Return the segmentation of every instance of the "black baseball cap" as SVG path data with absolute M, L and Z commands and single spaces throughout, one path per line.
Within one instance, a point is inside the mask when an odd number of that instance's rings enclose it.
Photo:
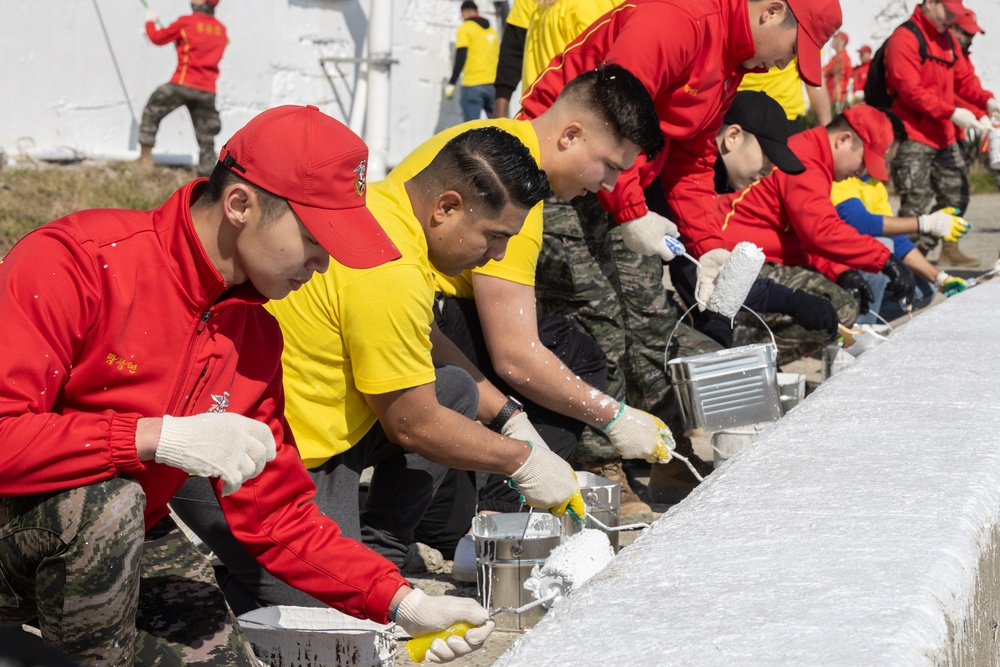
M 787 144 L 789 125 L 785 111 L 778 102 L 763 92 L 744 90 L 737 93 L 723 120 L 725 125 L 737 125 L 757 138 L 763 152 L 772 163 L 782 171 L 789 174 L 798 174 L 806 170 L 804 166 Z

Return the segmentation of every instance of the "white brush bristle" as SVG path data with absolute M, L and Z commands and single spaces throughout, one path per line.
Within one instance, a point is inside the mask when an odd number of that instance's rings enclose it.
M 720 314 L 731 320 L 739 311 L 760 271 L 765 259 L 762 249 L 749 242 L 740 242 L 734 248 L 716 280 L 714 289 L 706 305 L 707 309 Z

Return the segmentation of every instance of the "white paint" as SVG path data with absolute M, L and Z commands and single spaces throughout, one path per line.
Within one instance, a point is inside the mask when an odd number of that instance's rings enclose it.
M 761 248 L 750 242 L 744 241 L 736 244 L 716 279 L 714 288 L 706 305 L 707 309 L 721 314 L 731 321 L 743 305 L 765 261 L 765 256 Z
M 1000 283 L 989 282 L 955 296 L 895 331 L 888 342 L 868 351 L 734 457 L 620 554 L 604 571 L 574 591 L 495 664 L 500 665 L 607 667 L 627 656 L 629 665 L 918 665 L 947 663 L 950 627 L 960 634 L 975 590 L 978 562 L 992 527 L 1000 523 L 1000 348 L 995 335 L 1000 326 Z
M 176 60 L 173 46 L 153 47 L 142 34 L 144 11 L 140 2 L 113 2 L 109 0 L 3 0 L 0 4 L 0 126 L 0 148 L 12 157 L 27 151 L 77 151 L 87 155 L 126 159 L 137 155 L 133 125 L 152 91 L 171 76 Z M 228 28 L 231 42 L 221 63 L 218 101 L 223 125 L 216 147 L 261 110 L 285 103 L 314 104 L 329 114 L 358 128 L 366 105 L 354 102 L 359 66 L 354 63 L 320 63 L 321 58 L 361 58 L 372 0 L 287 0 L 223 0 L 216 15 Z M 445 101 L 441 92 L 452 68 L 455 30 L 461 18 L 455 0 L 394 0 L 391 31 L 393 64 L 390 74 L 388 165 L 393 165 L 433 133 L 461 121 L 457 98 Z M 863 42 L 877 46 L 890 27 L 904 20 L 914 4 L 894 0 L 842 0 L 845 30 L 850 34 L 852 57 Z M 969 0 L 989 34 L 977 37 L 972 58 L 987 87 L 1000 88 L 1000 9 L 1000 2 Z M 196 159 L 197 148 L 187 111 L 179 110 L 163 121 L 154 152 L 159 161 L 190 163 Z M 187 3 L 149 0 L 166 23 L 188 9 Z M 101 10 L 111 43 L 110 50 L 102 33 L 95 4 Z M 491 1 L 479 7 L 495 25 Z M 877 18 L 884 5 L 903 9 Z M 112 50 L 121 70 L 124 92 L 115 71 Z

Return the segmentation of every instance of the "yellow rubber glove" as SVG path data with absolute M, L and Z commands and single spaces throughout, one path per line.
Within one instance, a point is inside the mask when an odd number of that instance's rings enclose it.
M 960 277 L 948 275 L 945 271 L 940 271 L 935 279 L 935 285 L 939 291 L 949 297 L 959 293 L 967 289 L 967 282 Z
M 956 241 L 969 232 L 972 226 L 968 221 L 958 215 L 959 211 L 953 207 L 947 207 L 932 213 L 918 216 L 918 231 L 922 233 L 931 234 L 939 237 L 946 241 Z

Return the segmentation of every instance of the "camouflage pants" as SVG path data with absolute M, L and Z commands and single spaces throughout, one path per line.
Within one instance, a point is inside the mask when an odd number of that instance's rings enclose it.
M 856 322 L 859 312 L 858 303 L 849 293 L 817 271 L 801 266 L 789 266 L 768 262 L 762 266 L 759 277 L 769 278 L 782 285 L 828 299 L 837 311 L 839 320 L 844 325 L 850 327 Z M 795 322 L 791 316 L 775 313 L 761 315 L 773 334 L 778 346 L 778 364 L 784 364 L 809 355 L 823 348 L 830 340 L 826 332 L 808 330 Z M 750 330 L 750 341 L 739 342 L 770 342 L 770 337 L 753 315 L 744 311 L 739 315 L 739 322 Z
M 900 197 L 900 205 L 897 215 L 901 217 L 912 217 L 950 206 L 966 211 L 969 201 L 968 165 L 957 142 L 939 150 L 916 141 L 907 140 L 901 144 L 891 164 L 891 175 L 895 189 Z M 933 235 L 923 234 L 910 237 L 925 256 L 937 246 L 939 239 Z
M 206 666 L 257 665 L 243 634 L 234 623 L 210 564 L 168 516 L 144 534 L 143 510 L 145 497 L 139 483 L 123 477 L 104 482 L 59 492 L 0 499 L 0 626 L 36 622 L 45 640 L 78 659 L 83 665 L 202 665 Z
M 183 105 L 187 108 L 191 117 L 200 152 L 197 173 L 204 176 L 210 174 L 218 159 L 218 153 L 215 149 L 214 137 L 221 131 L 221 122 L 215 103 L 216 98 L 214 94 L 185 86 L 168 83 L 157 88 L 150 97 L 143 111 L 138 142 L 143 146 L 152 147 L 161 121 L 170 113 Z
M 608 394 L 637 408 L 648 411 L 664 420 L 674 433 L 683 433 L 679 411 L 665 368 L 665 357 L 684 356 L 721 349 L 717 343 L 683 323 L 677 327 L 677 335 L 669 337 L 677 324 L 677 311 L 662 284 L 663 266 L 659 257 L 640 257 L 624 246 L 619 228 L 601 208 L 594 195 L 574 199 L 572 205 L 559 201 L 547 201 L 544 206 L 544 237 L 536 275 L 536 298 L 540 312 L 568 318 L 597 342 L 607 356 L 609 385 Z M 584 455 L 602 442 L 593 439 L 588 428 L 584 435 Z

